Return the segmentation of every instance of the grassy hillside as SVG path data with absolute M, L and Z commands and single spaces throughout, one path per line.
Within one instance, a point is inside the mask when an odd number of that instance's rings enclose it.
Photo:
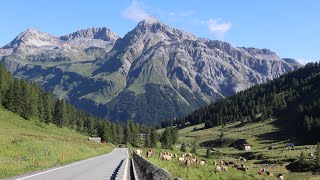
M 305 66 L 304 67 L 283 75 L 273 80 L 263 84 L 254 86 L 244 91 L 239 92 L 235 95 L 214 103 L 208 106 L 195 111 L 184 118 L 164 123 L 162 124 L 165 125 L 175 124 L 180 128 L 191 125 L 200 124 L 204 123 L 206 128 L 210 128 L 219 125 L 224 125 L 228 123 L 240 121 L 243 124 L 261 121 L 267 118 L 275 117 L 284 120 L 276 126 L 281 129 L 283 125 L 290 124 L 290 128 L 286 129 L 286 134 L 293 138 L 299 139 L 301 144 L 314 144 L 320 141 L 320 85 L 320 63 L 316 62 L 314 63 L 310 63 Z
M 113 145 L 109 143 L 105 144 L 94 143 L 87 140 L 88 136 L 67 128 L 59 128 L 55 125 L 42 123 L 34 119 L 28 120 L 24 120 L 19 116 L 1 107 L 0 108 L 0 178 L 3 178 L 37 170 L 63 164 L 95 156 L 109 152 L 113 149 Z
M 288 171 L 285 166 L 291 162 L 299 158 L 301 151 L 304 151 L 307 156 L 307 159 L 314 159 L 308 156 L 309 153 L 315 153 L 314 145 L 295 146 L 293 150 L 284 147 L 289 143 L 295 142 L 293 139 L 288 139 L 283 132 L 284 128 L 288 128 L 290 126 L 279 128 L 279 123 L 283 124 L 284 119 L 278 119 L 270 118 L 263 121 L 251 123 L 242 126 L 240 122 L 229 123 L 223 128 L 220 126 L 216 126 L 211 128 L 205 129 L 203 124 L 187 127 L 179 130 L 179 142 L 189 144 L 187 151 L 189 152 L 193 142 L 197 144 L 197 158 L 207 161 L 204 166 L 196 166 L 186 167 L 175 159 L 170 162 L 163 161 L 158 159 L 160 151 L 167 152 L 167 150 L 156 149 L 157 154 L 150 159 L 150 160 L 155 163 L 171 172 L 174 177 L 180 177 L 184 179 L 262 179 L 263 177 L 267 177 L 267 179 L 277 179 L 276 177 L 258 176 L 257 171 L 263 168 L 273 172 L 274 176 L 280 173 L 285 173 L 285 179 L 319 179 L 319 175 L 313 174 L 311 172 L 297 173 Z M 221 160 L 232 160 L 232 161 L 244 164 L 249 168 L 249 172 L 243 172 L 230 167 L 228 173 L 214 173 L 214 167 L 213 162 L 215 159 L 218 163 Z M 245 139 L 252 147 L 251 151 L 240 150 L 232 146 L 232 142 L 233 142 L 239 139 Z M 223 147 L 217 147 L 215 143 L 211 143 L 218 141 L 222 130 L 225 136 L 221 139 L 227 139 L 228 141 L 221 146 Z M 179 145 L 177 145 L 172 152 L 179 155 L 183 153 L 179 149 Z M 210 158 L 206 158 L 205 155 L 208 147 L 210 149 L 212 154 Z M 245 157 L 247 161 L 239 161 L 240 156 Z M 206 141 L 208 146 L 203 146 Z M 164 131 L 161 128 L 159 132 Z M 272 145 L 272 149 L 268 148 Z

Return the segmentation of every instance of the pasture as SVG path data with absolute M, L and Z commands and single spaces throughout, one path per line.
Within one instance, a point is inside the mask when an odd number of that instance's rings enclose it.
M 284 174 L 285 179 L 291 179 L 295 180 L 306 179 L 320 179 L 317 175 L 312 174 L 311 172 L 297 173 L 290 172 L 284 167 L 289 163 L 299 158 L 301 151 L 303 151 L 307 154 L 315 152 L 314 145 L 296 146 L 293 148 L 288 148 L 287 145 L 294 142 L 292 139 L 288 139 L 283 133 L 282 129 L 276 126 L 278 119 L 269 119 L 265 121 L 252 123 L 241 126 L 239 122 L 227 124 L 223 129 L 221 126 L 203 130 L 204 124 L 187 127 L 179 130 L 179 144 L 173 150 L 155 149 L 155 154 L 149 160 L 172 173 L 173 178 L 178 177 L 185 179 L 261 179 L 265 178 L 270 179 L 277 179 L 277 174 Z M 169 152 L 180 156 L 184 153 L 179 150 L 181 143 L 185 143 L 190 146 L 186 148 L 189 153 L 194 141 L 197 146 L 197 152 L 196 157 L 207 162 L 203 165 L 196 164 L 188 167 L 182 162 L 178 162 L 178 158 L 174 158 L 170 161 L 159 160 L 159 153 Z M 228 145 L 222 147 L 204 147 L 202 142 L 219 140 L 222 130 L 224 134 L 223 138 L 233 140 L 244 139 L 252 146 L 252 150 L 248 151 L 238 149 Z M 242 164 L 249 169 L 246 173 L 230 166 L 227 172 L 215 172 L 215 166 L 213 161 L 220 162 L 220 160 L 227 161 L 232 161 L 238 164 Z M 273 176 L 267 176 L 266 173 L 258 176 L 258 172 L 263 169 L 272 172 Z M 211 157 L 206 159 L 205 155 L 208 148 L 211 149 Z M 239 161 L 241 156 L 247 161 Z M 312 157 L 306 157 L 311 159 Z

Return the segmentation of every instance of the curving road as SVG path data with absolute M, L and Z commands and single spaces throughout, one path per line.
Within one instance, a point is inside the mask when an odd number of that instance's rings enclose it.
M 128 152 L 126 148 L 115 148 L 112 152 L 104 155 L 81 161 L 71 164 L 59 167 L 41 171 L 25 175 L 13 177 L 8 179 L 25 180 L 92 180 L 104 180 L 109 179 L 129 180 L 130 178 L 129 167 Z

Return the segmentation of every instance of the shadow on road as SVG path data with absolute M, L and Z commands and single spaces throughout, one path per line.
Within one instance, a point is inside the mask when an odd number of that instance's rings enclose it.
M 125 160 L 121 160 L 121 161 L 117 167 L 114 171 L 110 179 L 111 180 L 115 180 L 119 170 L 124 161 Z

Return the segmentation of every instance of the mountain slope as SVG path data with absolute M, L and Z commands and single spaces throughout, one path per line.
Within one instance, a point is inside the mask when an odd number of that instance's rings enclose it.
M 67 99 L 76 106 L 102 117 L 106 117 L 113 120 L 124 121 L 131 119 L 143 123 L 154 124 L 171 118 L 180 117 L 198 108 L 206 105 L 213 101 L 232 95 L 253 85 L 265 82 L 297 68 L 301 65 L 296 62 L 282 59 L 273 52 L 266 49 L 244 48 L 236 48 L 224 42 L 198 38 L 191 34 L 175 29 L 164 24 L 155 19 L 150 19 L 141 22 L 121 39 L 111 33 L 98 33 L 98 30 L 86 32 L 79 31 L 59 38 L 49 38 L 51 43 L 61 41 L 69 45 L 74 44 L 84 37 L 94 42 L 98 40 L 106 43 L 104 47 L 96 44 L 90 48 L 88 44 L 76 47 L 82 52 L 72 51 L 71 55 L 61 51 L 60 56 L 56 53 L 53 59 L 49 58 L 51 51 L 47 50 L 40 55 L 36 53 L 35 58 L 30 58 L 14 48 L 16 43 L 11 43 L 1 49 L 2 60 L 7 68 L 14 72 L 16 77 L 33 80 L 40 83 L 47 89 L 52 91 L 58 97 Z M 24 49 L 22 45 L 17 45 L 16 49 Z M 12 42 L 19 42 L 19 36 Z M 42 40 L 39 44 L 45 44 Z M 41 37 L 35 39 L 46 39 Z
M 303 143 L 317 143 L 320 139 L 320 110 L 320 66 L 318 62 L 314 63 L 309 63 L 304 67 L 283 75 L 278 78 L 261 85 L 257 85 L 245 91 L 240 92 L 233 96 L 195 111 L 187 116 L 174 122 L 180 126 L 184 126 L 187 124 L 194 124 L 205 123 L 205 128 L 209 128 L 218 125 L 224 125 L 229 122 L 241 121 L 243 125 L 250 122 L 264 120 L 269 117 L 275 116 L 281 120 L 276 122 L 277 127 L 285 126 L 284 134 L 292 138 L 298 138 Z

